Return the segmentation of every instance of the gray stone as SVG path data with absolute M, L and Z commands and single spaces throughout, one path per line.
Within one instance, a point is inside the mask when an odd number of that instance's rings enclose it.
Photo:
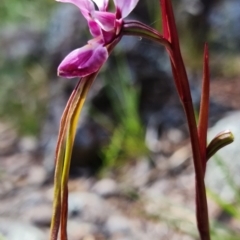
M 0 156 L 2 155 L 6 155 L 12 153 L 16 147 L 16 143 L 18 139 L 17 136 L 17 134 L 10 125 L 3 122 L 0 122 Z
M 46 171 L 43 166 L 32 166 L 31 171 L 29 171 L 27 179 L 27 183 L 30 185 L 38 185 L 38 186 L 44 183 L 47 177 L 47 175 Z
M 130 168 L 126 174 L 125 181 L 125 185 L 135 188 L 141 189 L 144 188 L 149 178 L 150 174 L 151 166 L 150 168 L 150 163 L 147 159 L 143 158 L 144 159 L 139 159 L 134 166 Z
M 39 204 L 27 210 L 24 214 L 24 219 L 25 219 L 36 225 L 40 227 L 49 227 L 51 222 L 52 212 L 52 206 L 53 205 L 49 204 L 41 203 L 43 204 Z
M 46 52 L 51 55 L 62 53 L 62 57 L 67 54 L 74 49 L 72 45 L 76 45 L 78 40 L 78 47 L 85 44 L 84 41 L 86 40 L 83 33 L 87 26 L 87 22 L 79 11 L 79 9 L 71 4 L 58 4 L 54 10 L 51 17 L 50 22 L 48 26 L 48 29 L 45 40 L 44 45 Z M 79 32 L 81 34 L 75 34 Z
M 104 222 L 111 213 L 112 209 L 106 201 L 97 195 L 93 193 L 83 192 L 73 192 L 69 194 L 69 217 L 80 217 L 82 221 L 85 221 L 95 223 L 100 223 Z
M 25 136 L 21 138 L 19 143 L 19 147 L 22 152 L 33 152 L 37 150 L 38 144 L 37 139 L 33 136 Z
M 106 230 L 109 234 L 114 235 L 112 234 L 120 233 L 125 235 L 129 235 L 131 232 L 131 221 L 124 216 L 118 215 L 114 215 L 110 217 L 109 217 L 105 225 Z
M 84 239 L 90 236 L 96 232 L 97 230 L 96 226 L 93 225 L 93 224 L 85 222 L 82 222 L 70 220 L 69 219 L 67 228 L 68 234 L 69 239 L 74 240 Z
M 117 194 L 119 191 L 117 183 L 112 179 L 101 179 L 100 181 L 96 182 L 92 189 L 92 191 L 96 193 L 101 196 L 106 197 Z
M 6 240 L 46 240 L 47 238 L 46 234 L 45 234 L 39 229 L 27 223 L 22 222 L 24 221 L 19 222 L 15 221 L 12 219 L 0 219 L 0 234 L 2 234 Z
M 1 30 L 0 34 L 1 44 L 0 42 L 0 47 L 2 50 L 2 56 L 6 57 L 5 58 L 5 62 L 7 60 L 22 61 L 28 57 L 35 55 L 36 55 L 37 51 L 38 53 L 42 47 L 41 41 L 43 37 L 43 35 L 36 25 L 35 26 L 31 26 L 31 24 L 19 25 L 21 24 L 18 24 L 14 25 L 10 25 Z
M 220 3 L 214 8 L 213 9 L 210 15 L 210 20 L 211 28 L 214 29 L 214 34 L 212 34 L 212 38 L 213 37 L 215 42 L 216 42 L 221 46 L 233 50 L 239 50 L 240 48 L 240 36 L 239 25 L 237 24 L 240 20 L 240 4 L 239 0 L 228 0 L 226 1 L 220 1 Z

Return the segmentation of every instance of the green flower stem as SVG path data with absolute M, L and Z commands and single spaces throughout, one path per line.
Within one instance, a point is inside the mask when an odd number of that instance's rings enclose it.
M 66 239 L 66 234 L 67 208 L 67 183 L 69 171 L 70 161 L 73 141 L 75 136 L 76 128 L 72 129 L 71 125 L 72 119 L 75 115 L 75 112 L 78 107 L 82 105 L 87 93 L 86 88 L 88 89 L 98 73 L 91 74 L 93 75 L 80 79 L 72 94 L 71 95 L 63 113 L 61 120 L 56 151 L 56 164 L 54 182 L 54 194 L 53 213 L 51 225 L 50 236 L 50 240 L 56 240 L 58 235 L 59 229 L 60 224 L 61 226 L 61 240 Z
M 68 181 L 72 150 L 77 127 L 77 125 L 80 113 L 86 98 L 88 92 L 97 74 L 98 73 L 95 73 L 87 77 L 81 79 L 80 82 L 77 93 L 75 95 L 76 97 L 72 103 L 71 110 L 69 115 L 69 119 L 67 123 L 67 124 L 66 147 L 64 161 L 62 179 L 61 185 L 62 193 L 61 200 L 62 198 L 62 203 L 61 226 L 61 240 L 63 240 L 67 239 L 67 234 L 66 230 L 67 226 L 68 198 L 68 187 L 67 185 Z
M 66 125 L 67 119 L 71 105 L 77 90 L 80 83 L 80 81 L 79 81 L 73 92 L 70 97 L 65 108 L 61 118 L 59 131 L 57 144 L 56 151 L 55 165 L 54 186 L 54 195 L 53 210 L 51 223 L 50 232 L 50 239 L 52 240 L 56 240 L 57 238 L 60 224 L 61 212 L 61 186 L 62 172 L 64 160 L 65 146 L 65 139 Z
M 79 81 L 69 99 L 62 116 L 60 124 L 60 128 L 58 138 L 56 150 L 56 155 L 55 164 L 56 164 L 54 180 L 54 197 L 53 210 L 50 233 L 50 240 L 58 240 L 59 226 L 61 233 L 61 240 L 67 240 L 67 224 L 68 202 L 68 186 L 67 186 L 69 174 L 70 164 L 73 145 L 74 140 L 76 132 L 78 120 L 79 117 L 88 92 L 90 88 L 100 69 L 94 73 L 79 80 Z M 114 47 L 121 40 L 122 35 L 119 35 L 114 41 L 107 46 L 108 52 L 110 54 Z

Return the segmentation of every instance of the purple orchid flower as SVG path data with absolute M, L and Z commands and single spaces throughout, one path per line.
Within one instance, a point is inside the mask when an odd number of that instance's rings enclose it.
M 71 3 L 75 5 L 79 8 L 81 12 L 88 22 L 89 29 L 93 39 L 89 40 L 87 45 L 81 48 L 75 50 L 68 54 L 58 67 L 58 75 L 68 78 L 80 77 L 84 77 L 98 71 L 108 58 L 109 54 L 109 49 L 111 49 L 111 45 L 116 39 L 121 38 L 120 34 L 123 24 L 123 19 L 134 9 L 137 4 L 139 0 L 114 0 L 115 9 L 115 13 L 109 12 L 108 11 L 109 0 L 56 0 L 60 2 Z M 95 4 L 96 5 L 98 9 L 95 8 Z

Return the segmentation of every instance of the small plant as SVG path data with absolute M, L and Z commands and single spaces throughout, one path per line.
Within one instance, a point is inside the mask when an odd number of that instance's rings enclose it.
M 199 122 L 197 125 L 195 118 L 191 94 L 187 75 L 180 49 L 178 35 L 176 27 L 172 5 L 170 0 L 160 0 L 162 19 L 163 33 L 144 24 L 138 21 L 124 19 L 134 8 L 139 0 L 114 0 L 115 12 L 108 12 L 109 0 L 59 0 L 59 1 L 72 3 L 78 7 L 88 22 L 89 29 L 93 37 L 84 47 L 77 49 L 72 52 L 63 60 L 58 69 L 58 75 L 69 78 L 81 77 L 71 96 L 62 115 L 56 151 L 56 163 L 53 213 L 50 240 L 57 240 L 59 231 L 61 240 L 67 240 L 67 234 L 66 230 L 67 222 L 67 208 L 68 190 L 67 186 L 72 148 L 77 126 L 78 118 L 90 87 L 105 62 L 114 48 L 124 35 L 136 36 L 149 39 L 163 45 L 169 55 L 172 68 L 172 72 L 179 97 L 185 112 L 190 134 L 196 180 L 196 214 L 198 230 L 201 240 L 210 240 L 210 235 L 208 213 L 204 178 L 207 160 L 219 149 L 233 141 L 233 136 L 228 130 L 216 136 L 208 146 L 206 141 L 208 122 L 209 96 L 209 72 L 208 59 L 209 57 L 207 44 L 205 45 L 204 56 L 203 80 Z
M 127 159 L 136 159 L 148 153 L 148 149 L 145 145 L 145 138 L 144 129 L 138 113 L 139 99 L 139 89 L 128 81 L 131 76 L 129 69 L 124 58 L 118 55 L 117 69 L 109 74 L 108 75 L 109 80 L 107 83 L 107 91 L 110 100 L 113 107 L 114 113 L 117 119 L 117 122 L 112 135 L 110 143 L 105 147 L 103 149 L 101 156 L 103 160 L 103 165 L 101 173 L 104 173 L 110 170 L 113 170 L 117 167 L 125 163 L 126 163 Z M 121 60 L 118 59 L 121 57 Z

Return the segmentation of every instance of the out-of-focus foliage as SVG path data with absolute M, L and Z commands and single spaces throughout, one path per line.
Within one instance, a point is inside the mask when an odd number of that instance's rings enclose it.
M 47 90 L 45 84 L 47 79 L 46 72 L 39 61 L 40 57 L 34 52 L 31 53 L 32 57 L 23 58 L 19 57 L 18 52 L 21 51 L 18 47 L 23 48 L 23 52 L 28 43 L 19 46 L 18 41 L 18 33 L 21 33 L 21 27 L 26 30 L 31 29 L 35 29 L 37 34 L 40 29 L 45 29 L 48 22 L 48 17 L 54 2 L 50 0 L 37 1 L 21 0 L 23 1 L 13 0 L 2 0 L 0 3 L 0 14 L 1 18 L 0 23 L 0 35 L 2 41 L 4 37 L 6 42 L 0 41 L 2 49 L 0 57 L 0 112 L 0 117 L 6 121 L 12 121 L 18 129 L 20 133 L 29 134 L 35 134 L 39 131 L 41 120 L 44 115 L 44 108 L 45 102 L 43 101 L 46 97 Z M 13 50 L 14 46 L 10 46 L 6 40 L 9 38 L 16 43 L 16 49 Z M 15 31 L 16 36 L 11 32 Z
M 229 173 L 229 169 L 228 168 L 219 157 L 217 157 L 213 160 L 217 161 L 222 171 L 223 176 L 225 176 L 226 182 L 226 184 L 232 188 L 236 197 L 236 203 L 230 203 L 220 198 L 218 194 L 214 193 L 211 189 L 207 189 L 207 193 L 208 197 L 212 199 L 222 210 L 226 216 L 228 216 L 233 219 L 235 219 L 232 221 L 239 221 L 240 217 L 239 201 L 238 201 L 240 193 L 239 189 L 236 186 L 232 177 Z M 211 231 L 211 236 L 213 240 L 223 240 L 227 239 L 231 240 L 235 240 L 239 239 L 240 235 L 239 236 L 239 231 L 236 231 L 236 229 L 232 229 L 231 226 L 229 227 L 219 222 L 213 222 L 212 224 Z
M 46 109 L 48 94 L 49 77 L 45 66 L 41 59 L 41 56 L 36 56 L 33 52 L 33 57 L 26 59 L 21 59 L 17 60 L 8 58 L 3 53 L 4 48 L 0 50 L 0 118 L 14 123 L 21 134 L 37 134 L 41 128 L 41 123 L 46 114 Z M 119 70 L 115 71 L 106 70 L 110 74 L 106 77 L 109 91 L 109 96 L 117 120 L 115 124 L 111 121 L 106 121 L 106 125 L 112 134 L 112 137 L 107 147 L 101 151 L 104 164 L 103 170 L 115 169 L 130 160 L 138 158 L 148 153 L 144 143 L 144 130 L 138 112 L 139 91 L 131 82 L 132 77 L 124 58 L 124 60 L 116 62 Z M 18 28 L 23 25 L 29 27 L 42 31 L 43 35 L 48 27 L 48 22 L 52 11 L 57 5 L 55 0 L 41 0 L 37 1 L 27 0 L 0 0 L 0 34 L 8 29 L 13 27 Z M 195 16 L 186 11 L 180 11 L 179 3 L 185 1 L 172 1 L 177 4 L 174 10 L 179 20 L 177 23 L 179 32 L 184 59 L 189 71 L 201 71 L 202 65 L 202 48 L 194 42 L 194 32 L 189 30 L 189 26 L 185 23 L 190 19 Z M 214 42 L 214 37 L 215 29 L 209 27 L 206 39 L 202 37 L 201 41 L 210 41 L 211 69 L 214 76 L 219 76 L 226 77 L 239 75 L 239 71 L 240 55 L 235 51 L 222 51 Z M 161 29 L 161 18 L 159 15 L 159 0 L 146 1 L 148 6 L 144 15 L 148 15 L 150 19 L 149 25 L 156 28 Z M 212 233 L 213 239 L 240 239 L 231 231 L 215 224 Z M 240 210 L 224 202 L 212 193 L 212 198 L 218 203 L 223 210 L 229 212 L 233 218 L 239 218 Z M 219 233 L 219 228 L 223 229 L 224 233 Z M 97 114 L 100 120 L 104 118 Z M 151 45 L 147 45 L 146 48 L 151 48 Z M 105 118 L 101 124 L 104 125 Z M 192 30 L 198 29 L 193 27 Z
M 217 154 L 213 157 L 212 161 L 215 161 L 220 169 L 221 169 L 222 174 L 224 177 L 226 184 L 227 185 L 231 188 L 234 194 L 235 198 L 236 204 L 230 203 L 220 197 L 220 196 L 210 189 L 208 189 L 208 194 L 219 206 L 222 209 L 228 214 L 232 217 L 236 219 L 240 220 L 240 207 L 238 203 L 240 202 L 240 193 L 239 189 L 229 168 L 224 162 L 221 157 Z
M 1 73 L 0 82 L 1 86 L 0 91 L 0 117 L 6 120 L 13 122 L 18 129 L 20 133 L 29 134 L 36 134 L 40 129 L 40 121 L 44 115 L 45 111 L 44 102 L 47 93 L 45 84 L 46 78 L 44 69 L 38 64 L 33 64 L 35 65 L 25 67 L 23 72 L 15 66 L 10 70 L 7 68 L 2 69 Z
M 139 100 L 139 92 L 136 85 L 131 84 L 131 74 L 130 70 L 127 65 L 127 59 L 125 59 L 119 55 L 117 63 L 117 71 L 109 73 L 107 83 L 109 96 L 117 119 L 117 125 L 113 129 L 113 135 L 110 143 L 107 147 L 103 149 L 103 172 L 107 170 L 122 166 L 130 159 L 134 160 L 142 156 L 146 155 L 148 151 L 145 145 L 144 138 L 145 132 L 138 112 Z
M 1 0 L 0 5 L 0 14 L 1 18 L 0 22 L 0 26 L 2 26 L 7 23 L 7 24 L 14 23 L 30 23 L 28 22 L 41 24 L 43 26 L 47 22 L 49 13 L 51 10 L 51 8 L 55 2 L 52 0 L 43 0 L 39 1 L 23 0 L 20 1 L 16 0 Z

